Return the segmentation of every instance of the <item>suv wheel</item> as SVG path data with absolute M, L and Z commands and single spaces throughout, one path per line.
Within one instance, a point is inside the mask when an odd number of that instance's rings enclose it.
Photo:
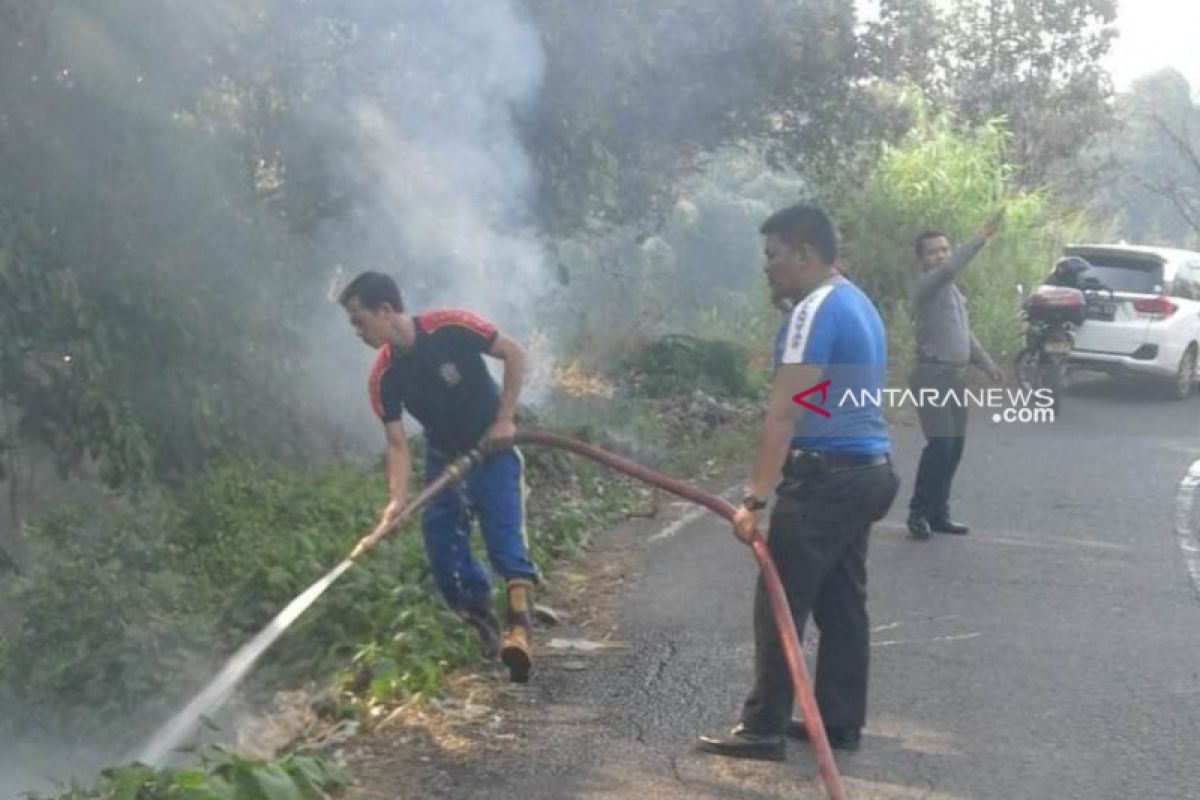
M 1196 344 L 1191 344 L 1182 356 L 1178 366 L 1175 378 L 1171 386 L 1171 398 L 1177 400 L 1186 399 L 1192 392 L 1196 385 L 1197 377 L 1197 351 Z

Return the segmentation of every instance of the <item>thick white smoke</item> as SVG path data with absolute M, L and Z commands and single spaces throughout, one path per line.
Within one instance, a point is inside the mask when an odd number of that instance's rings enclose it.
M 365 211 L 362 246 L 368 260 L 397 277 L 416 305 L 465 305 L 491 317 L 502 326 L 526 328 L 530 308 L 545 281 L 543 248 L 529 226 L 533 181 L 531 164 L 518 139 L 515 115 L 537 98 L 544 62 L 536 31 L 508 2 L 455 3 L 453 12 L 413 5 L 413 13 L 378 38 L 402 64 L 403 83 L 364 93 L 348 105 L 358 147 L 352 169 L 360 173 L 359 183 L 372 182 L 376 193 Z

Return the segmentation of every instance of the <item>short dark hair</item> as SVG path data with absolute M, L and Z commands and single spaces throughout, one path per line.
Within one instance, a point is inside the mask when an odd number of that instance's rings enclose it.
M 342 291 L 339 296 L 339 303 L 345 307 L 351 299 L 357 298 L 362 307 L 371 311 L 376 311 L 386 303 L 396 312 L 404 312 L 403 302 L 397 284 L 389 275 L 372 271 L 366 271 L 356 276 Z
M 936 238 L 948 238 L 944 232 L 936 229 L 926 229 L 917 236 L 914 242 L 914 248 L 917 256 L 922 258 L 924 243 L 929 240 Z
M 791 247 L 795 248 L 802 244 L 807 244 L 815 248 L 825 263 L 834 263 L 838 256 L 838 243 L 836 231 L 829 215 L 821 208 L 812 204 L 800 203 L 778 211 L 771 215 L 758 230 L 763 236 L 776 235 Z

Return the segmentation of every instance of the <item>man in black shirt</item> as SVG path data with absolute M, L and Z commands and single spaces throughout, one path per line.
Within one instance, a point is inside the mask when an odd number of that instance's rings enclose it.
M 389 527 L 406 504 L 411 460 L 402 420 L 405 409 L 424 427 L 427 446 L 425 481 L 436 479 L 451 460 L 480 443 L 495 448 L 486 461 L 473 469 L 461 485 L 439 493 L 426 508 L 421 519 L 425 545 L 434 579 L 446 602 L 476 630 L 486 657 L 494 658 L 498 650 L 514 681 L 527 682 L 532 665 L 530 648 L 531 590 L 539 575 L 528 554 L 524 525 L 522 456 L 510 443 L 515 431 L 514 419 L 526 358 L 518 343 L 504 336 L 489 322 L 466 310 L 441 310 L 413 315 L 405 313 L 398 286 L 388 275 L 366 271 L 351 281 L 339 298 L 361 340 L 379 351 L 369 382 L 371 404 L 386 428 L 389 498 L 376 531 Z M 469 549 L 471 511 L 478 516 L 491 566 L 507 582 L 508 610 L 507 626 L 502 638 L 492 605 L 488 575 Z M 482 361 L 484 354 L 504 361 L 503 387 L 499 389 Z

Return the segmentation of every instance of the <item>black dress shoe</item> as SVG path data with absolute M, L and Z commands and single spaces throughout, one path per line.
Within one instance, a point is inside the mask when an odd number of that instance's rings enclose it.
M 847 751 L 854 751 L 859 749 L 861 745 L 861 728 L 843 727 L 826 727 L 826 732 L 831 748 Z M 802 720 L 793 719 L 788 722 L 786 733 L 787 737 L 808 741 L 807 728 Z
M 969 526 L 953 521 L 948 518 L 940 518 L 942 519 L 930 520 L 929 526 L 932 531 L 937 533 L 961 535 L 968 534 L 970 530 Z
M 921 540 L 929 539 L 931 535 L 931 528 L 930 524 L 925 518 L 918 516 L 910 515 L 906 524 L 911 538 Z
M 785 761 L 785 740 L 782 735 L 760 734 L 748 731 L 743 724 L 738 724 L 725 736 L 713 736 L 703 735 L 698 738 L 697 748 L 702 752 L 737 758 L 777 761 Z

